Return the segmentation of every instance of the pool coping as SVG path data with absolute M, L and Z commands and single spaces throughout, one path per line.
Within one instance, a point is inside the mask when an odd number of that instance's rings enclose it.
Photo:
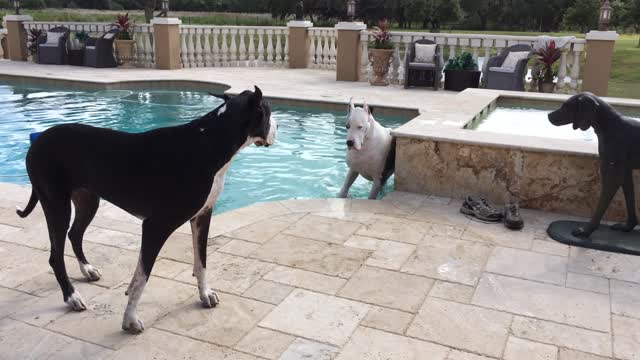
M 536 152 L 544 152 L 598 157 L 598 149 L 597 142 L 589 142 L 578 140 L 501 133 L 464 128 L 469 124 L 485 116 L 496 108 L 497 104 L 501 101 L 522 101 L 546 103 L 559 105 L 573 95 L 560 94 L 528 93 L 481 89 L 466 89 L 457 96 L 467 96 L 487 99 L 485 103 L 478 106 L 475 113 L 464 112 L 457 109 L 452 109 L 458 116 L 458 121 L 446 121 L 439 123 L 433 122 L 425 116 L 420 116 L 391 132 L 394 137 L 447 142 L 496 148 L 506 148 Z M 633 99 L 601 97 L 614 107 L 628 109 L 640 110 L 640 100 Z

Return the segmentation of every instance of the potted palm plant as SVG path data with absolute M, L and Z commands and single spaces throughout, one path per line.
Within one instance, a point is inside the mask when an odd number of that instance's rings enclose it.
M 541 47 L 534 52 L 535 59 L 538 65 L 538 72 L 532 74 L 535 76 L 538 83 L 539 91 L 545 93 L 553 93 L 555 86 L 554 80 L 557 75 L 553 68 L 554 63 L 561 57 L 562 51 L 556 47 L 555 41 L 551 40 L 545 46 Z
M 374 40 L 369 43 L 369 49 L 368 56 L 372 66 L 375 78 L 370 81 L 371 85 L 382 86 L 387 86 L 388 84 L 386 77 L 388 72 L 389 66 L 393 52 L 393 46 L 391 39 L 388 20 L 384 19 L 379 22 L 377 27 L 373 27 L 372 35 Z
M 81 66 L 83 65 L 84 55 L 84 49 L 89 38 L 89 34 L 85 31 L 79 31 L 74 34 L 75 41 L 77 39 L 77 46 L 75 42 L 73 42 L 71 47 L 68 50 L 68 62 L 70 65 Z
M 31 56 L 32 61 L 36 63 L 38 62 L 38 41 L 40 37 L 46 34 L 43 29 L 30 28 L 28 34 L 28 44 L 27 48 L 28 52 Z
M 134 30 L 134 24 L 130 19 L 128 13 L 124 15 L 117 15 L 117 21 L 112 25 L 119 30 L 117 39 L 115 41 L 116 50 L 119 64 L 124 67 L 129 67 L 128 62 L 133 58 L 135 42 L 133 38 Z
M 460 55 L 449 60 L 445 67 L 444 73 L 445 75 L 444 89 L 452 91 L 462 91 L 468 88 L 478 88 L 480 79 L 481 72 L 478 70 L 478 66 L 472 55 L 467 52 L 465 52 Z

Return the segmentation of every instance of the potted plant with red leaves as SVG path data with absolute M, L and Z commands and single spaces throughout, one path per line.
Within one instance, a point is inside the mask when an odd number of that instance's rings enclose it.
M 133 58 L 135 42 L 133 38 L 134 30 L 134 24 L 130 19 L 128 13 L 124 15 L 117 15 L 117 19 L 113 26 L 119 30 L 118 36 L 115 42 L 116 50 L 119 64 L 123 67 L 129 67 L 129 61 Z
M 555 86 L 554 80 L 557 75 L 553 68 L 554 63 L 561 57 L 562 52 L 560 48 L 556 47 L 555 41 L 551 40 L 545 46 L 538 49 L 534 52 L 534 54 L 536 61 L 539 65 L 539 72 L 533 75 L 537 78 L 540 93 L 541 92 L 548 93 L 553 93 Z
M 379 21 L 377 27 L 373 27 L 372 35 L 374 40 L 369 43 L 369 50 L 368 55 L 370 63 L 371 62 L 375 78 L 370 81 L 371 85 L 384 86 L 389 85 L 386 79 L 393 51 L 393 46 L 389 29 L 389 24 L 388 20 L 384 19 Z

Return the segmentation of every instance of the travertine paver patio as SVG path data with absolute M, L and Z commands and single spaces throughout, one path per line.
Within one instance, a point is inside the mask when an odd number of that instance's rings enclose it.
M 220 292 L 221 304 L 215 309 L 202 309 L 191 274 L 192 249 L 187 225 L 174 234 L 161 254 L 139 308 L 147 331 L 137 337 L 121 332 L 120 324 L 126 298 L 124 291 L 133 272 L 139 246 L 139 221 L 105 202 L 85 238 L 86 256 L 102 271 L 103 279 L 92 284 L 84 281 L 71 252 L 67 251 L 67 267 L 89 308 L 81 313 L 68 312 L 47 262 L 49 245 L 41 211 L 21 220 L 14 213 L 15 206 L 24 206 L 30 190 L 15 185 L 1 184 L 0 197 L 0 358 L 113 359 L 272 359 L 407 360 L 554 359 L 565 360 L 640 359 L 640 258 L 564 246 L 547 239 L 544 229 L 549 221 L 564 216 L 524 210 L 528 227 L 522 232 L 509 232 L 499 225 L 487 225 L 470 221 L 457 212 L 458 201 L 397 192 L 380 201 L 323 199 L 283 201 L 256 205 L 213 217 L 208 262 L 210 284 Z

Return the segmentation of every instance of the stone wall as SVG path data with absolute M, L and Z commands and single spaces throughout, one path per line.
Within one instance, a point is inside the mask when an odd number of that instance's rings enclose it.
M 564 153 L 532 151 L 512 148 L 408 138 L 397 138 L 397 149 L 395 183 L 396 190 L 450 197 L 461 199 L 470 194 L 482 195 L 495 204 L 502 204 L 512 196 L 519 199 L 522 207 L 589 217 L 597 203 L 600 191 L 599 159 L 592 155 L 576 155 Z M 611 220 L 621 220 L 627 216 L 621 189 L 609 207 L 607 218 Z M 636 185 L 636 203 L 638 203 L 640 178 L 636 172 L 633 177 Z

